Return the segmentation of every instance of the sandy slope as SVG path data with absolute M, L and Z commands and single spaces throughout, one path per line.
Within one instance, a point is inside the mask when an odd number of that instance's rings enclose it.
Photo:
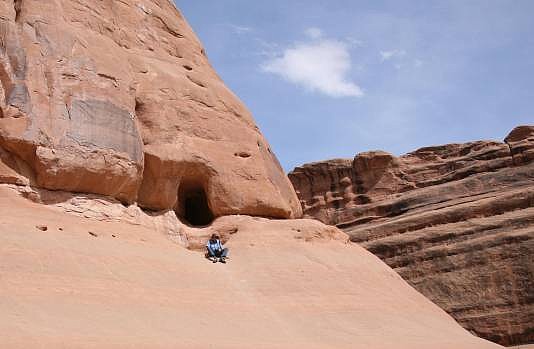
M 310 241 L 302 237 L 319 236 L 322 228 L 314 221 L 271 221 L 246 217 L 229 217 L 237 222 L 239 229 L 228 244 L 231 249 L 231 260 L 227 265 L 210 263 L 199 253 L 183 249 L 164 236 L 141 227 L 123 223 L 105 223 L 72 216 L 18 197 L 14 192 L 0 187 L 0 348 L 348 348 L 383 349 L 406 348 L 459 349 L 500 347 L 471 335 L 454 322 L 452 318 L 413 289 L 377 258 L 356 245 L 319 237 Z M 48 225 L 46 232 L 35 228 L 40 224 Z

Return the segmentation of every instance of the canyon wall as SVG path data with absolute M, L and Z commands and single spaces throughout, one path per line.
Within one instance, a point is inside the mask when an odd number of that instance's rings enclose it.
M 0 5 L 0 182 L 71 192 L 100 194 L 152 210 L 173 210 L 191 223 L 205 224 L 215 217 L 230 214 L 245 214 L 282 218 L 299 217 L 302 209 L 290 183 L 247 109 L 224 84 L 211 67 L 201 44 L 181 14 L 170 0 L 89 1 L 85 0 L 1 0 Z
M 414 287 L 448 312 L 464 327 L 480 336 L 505 345 L 534 343 L 534 126 L 519 126 L 506 137 L 504 142 L 482 141 L 422 148 L 398 158 L 381 150 L 358 154 L 354 159 L 338 159 L 308 164 L 295 168 L 289 175 L 300 199 L 305 215 L 342 228 L 351 238 L 382 259 Z

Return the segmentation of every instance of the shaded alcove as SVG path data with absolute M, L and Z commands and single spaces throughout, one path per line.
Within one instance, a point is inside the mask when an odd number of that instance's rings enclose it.
M 205 226 L 210 224 L 214 218 L 212 211 L 209 206 L 209 201 L 206 192 L 205 187 L 202 182 L 194 180 L 183 180 L 180 184 L 178 191 L 178 202 L 175 211 L 178 217 L 187 223 L 193 226 Z

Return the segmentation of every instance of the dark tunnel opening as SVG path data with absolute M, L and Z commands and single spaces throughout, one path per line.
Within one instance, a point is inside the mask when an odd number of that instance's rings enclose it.
M 183 219 L 189 224 L 193 226 L 205 226 L 211 224 L 214 218 L 214 216 L 210 208 L 206 192 L 203 185 L 197 182 L 186 181 L 182 183 L 181 182 L 178 193 L 178 200 L 177 215 Z

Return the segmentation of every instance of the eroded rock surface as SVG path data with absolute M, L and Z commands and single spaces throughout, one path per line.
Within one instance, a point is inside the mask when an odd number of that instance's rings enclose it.
M 520 126 L 513 130 L 503 142 L 483 141 L 423 148 L 399 157 L 380 151 L 375 151 L 359 154 L 353 159 L 339 159 L 309 164 L 296 168 L 289 176 L 300 198 L 305 215 L 339 227 L 349 234 L 352 241 L 358 242 L 394 268 L 403 278 L 449 313 L 466 328 L 485 338 L 507 345 L 534 342 L 534 161 L 534 126 Z
M 153 210 L 175 209 L 179 215 L 184 215 L 188 206 L 204 199 L 207 218 L 231 214 L 246 214 L 282 218 L 297 217 L 302 213 L 296 195 L 267 142 L 258 130 L 250 113 L 211 68 L 200 42 L 170 0 L 131 0 L 109 1 L 69 0 L 1 0 L 0 9 L 0 182 L 35 186 L 48 189 L 108 195 L 128 204 L 136 202 L 142 207 Z
M 438 307 L 412 288 L 378 258 L 356 244 L 347 243 L 348 237 L 338 229 L 314 220 L 276 220 L 242 215 L 217 218 L 213 225 L 233 236 L 225 243 L 230 250 L 230 258 L 227 264 L 214 263 L 203 258 L 203 253 L 180 248 L 146 224 L 131 224 L 125 219 L 103 221 L 99 216 L 86 217 L 66 213 L 57 207 L 39 204 L 21 198 L 16 191 L 0 184 L 0 348 L 5 349 L 52 348 L 87 348 L 110 349 L 124 348 L 269 349 L 497 349 L 502 347 L 471 335 Z M 86 200 L 84 204 L 71 202 L 69 209 L 86 209 L 85 214 L 98 213 L 101 203 Z M 41 197 L 47 202 L 53 197 Z

